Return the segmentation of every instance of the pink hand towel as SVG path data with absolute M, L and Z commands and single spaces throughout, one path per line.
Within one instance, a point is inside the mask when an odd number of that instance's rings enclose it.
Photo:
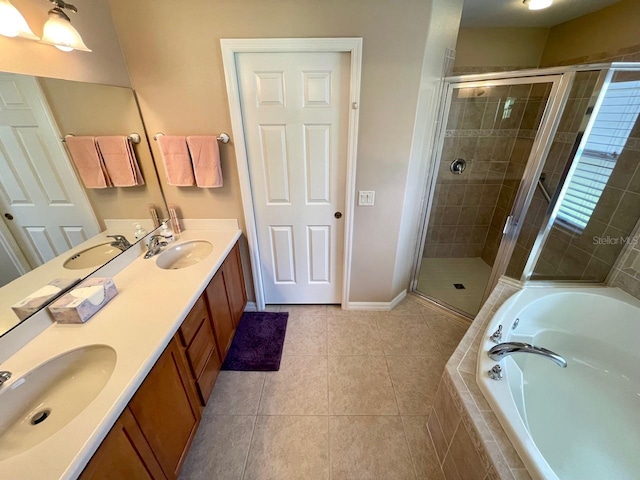
M 195 183 L 192 164 L 187 145 L 185 136 L 171 136 L 163 135 L 158 137 L 158 141 L 167 176 L 167 184 L 175 186 L 193 186 Z
M 105 168 L 96 146 L 95 138 L 91 136 L 68 136 L 65 140 L 68 150 L 82 180 L 86 188 L 98 189 L 105 188 L 112 186 Z
M 213 136 L 189 136 L 187 139 L 188 148 L 191 155 L 196 184 L 198 187 L 209 188 L 223 187 L 223 181 L 220 163 L 220 156 L 217 138 Z
M 144 185 L 144 181 L 132 146 L 126 136 L 102 136 L 96 138 L 98 149 L 113 185 L 117 187 L 128 187 Z

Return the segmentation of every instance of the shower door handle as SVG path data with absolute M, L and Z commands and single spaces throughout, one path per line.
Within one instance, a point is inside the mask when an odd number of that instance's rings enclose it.
M 517 222 L 514 217 L 513 215 L 509 215 L 506 220 L 505 223 L 502 233 L 504 234 L 505 236 L 512 226 L 513 227 L 517 226 Z

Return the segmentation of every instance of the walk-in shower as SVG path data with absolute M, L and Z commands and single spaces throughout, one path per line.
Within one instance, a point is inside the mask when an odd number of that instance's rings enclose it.
M 535 280 L 603 282 L 632 232 L 640 215 L 640 128 L 637 120 L 640 109 L 640 64 L 612 63 L 452 77 L 446 78 L 441 114 L 427 189 L 423 226 L 412 285 L 413 291 L 468 316 L 474 316 L 500 276 L 506 275 L 516 280 Z

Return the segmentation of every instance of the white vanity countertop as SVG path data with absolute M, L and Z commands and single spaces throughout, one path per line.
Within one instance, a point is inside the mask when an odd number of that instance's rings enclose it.
M 196 239 L 209 240 L 213 245 L 213 252 L 198 264 L 177 270 L 163 270 L 155 265 L 156 256 L 148 260 L 139 257 L 113 278 L 119 294 L 84 325 L 65 325 L 53 324 L 1 365 L 1 369 L 11 371 L 13 375 L 11 380 L 3 385 L 2 389 L 11 388 L 11 384 L 35 367 L 67 351 L 88 345 L 102 344 L 110 346 L 118 353 L 115 369 L 105 388 L 78 416 L 62 429 L 41 443 L 19 455 L 0 462 L 1 477 L 14 480 L 31 479 L 72 479 L 79 475 L 168 344 L 186 316 L 241 234 L 239 229 L 189 230 L 182 233 L 176 243 Z
M 113 242 L 107 235 L 121 234 L 122 229 L 108 229 L 76 246 L 2 287 L 0 298 L 0 332 L 4 332 L 17 325 L 20 321 L 10 307 L 56 278 L 80 279 L 84 278 L 97 270 L 100 266 L 73 270 L 64 268 L 63 264 L 74 255 L 96 245 Z

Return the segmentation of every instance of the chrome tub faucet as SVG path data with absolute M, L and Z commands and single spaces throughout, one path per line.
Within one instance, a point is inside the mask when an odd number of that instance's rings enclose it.
M 506 342 L 493 346 L 488 352 L 488 356 L 495 361 L 500 361 L 505 357 L 517 353 L 528 353 L 542 356 L 548 358 L 562 368 L 567 368 L 567 361 L 561 356 L 550 350 L 525 343 L 519 342 Z

